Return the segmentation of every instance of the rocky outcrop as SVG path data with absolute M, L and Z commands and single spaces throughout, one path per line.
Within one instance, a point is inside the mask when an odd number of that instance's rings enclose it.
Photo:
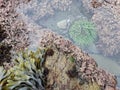
M 11 50 L 17 50 L 23 48 L 25 48 L 28 44 L 28 40 L 27 42 L 28 38 L 27 35 L 28 31 L 26 31 L 25 26 L 25 25 L 22 20 L 18 19 L 18 15 L 19 16 L 15 11 L 15 7 L 17 7 L 17 6 L 20 2 L 21 1 L 13 0 L 0 0 L 0 66 L 3 65 L 4 62 L 10 62 L 11 56 Z
M 4 42 L 12 46 L 12 49 L 16 50 L 21 48 L 25 48 L 28 44 L 28 37 L 27 35 L 28 31 L 27 31 L 25 26 L 26 26 L 24 22 L 23 24 L 23 20 L 20 18 L 18 13 L 16 13 L 15 9 L 19 3 L 20 4 L 22 2 L 27 2 L 27 0 L 23 1 L 25 0 L 21 1 L 23 0 L 0 0 L 0 24 L 5 31 L 6 35 L 7 33 L 6 38 L 1 42 Z
M 52 48 L 53 52 L 54 50 L 54 55 L 46 58 L 45 67 L 47 68 L 47 72 L 49 71 L 49 73 L 47 73 L 47 80 L 46 90 L 67 90 L 65 89 L 74 90 L 110 90 L 116 90 L 116 82 L 115 78 L 112 74 L 108 73 L 103 70 L 98 68 L 96 63 L 93 58 L 91 58 L 88 54 L 81 52 L 83 51 L 74 45 L 68 40 L 66 40 L 62 37 L 54 33 L 49 31 L 45 31 L 42 38 L 41 37 L 40 46 L 43 47 Z M 92 88 L 89 87 L 94 87 L 94 89 Z M 86 89 L 85 87 L 86 85 Z
M 118 36 L 120 36 L 120 32 L 119 28 L 120 24 L 120 10 L 119 12 L 120 6 L 120 1 L 118 0 L 95 0 L 87 1 L 89 0 L 84 0 L 83 3 L 86 8 L 88 11 L 92 11 L 94 13 L 92 17 L 92 21 L 96 24 L 98 33 L 99 39 L 97 43 L 97 46 L 98 48 L 101 52 L 102 53 L 107 56 L 111 56 L 120 55 L 120 46 L 119 48 L 120 40 L 119 42 L 120 37 Z
M 20 4 L 20 9 L 17 10 L 21 12 L 26 15 L 27 15 L 34 20 L 37 20 L 43 18 L 43 17 L 48 18 L 49 15 L 54 15 L 55 10 L 65 11 L 70 8 L 69 7 L 69 6 L 72 2 L 72 0 L 32 0 L 27 4 L 22 3 L 24 4 Z
M 98 30 L 99 39 L 98 43 L 98 47 L 103 53 L 104 54 L 108 56 L 112 56 L 115 55 L 120 54 L 120 46 L 119 48 L 120 40 L 119 42 L 120 36 L 119 38 L 120 32 L 119 28 L 120 24 L 119 22 L 120 20 L 120 13 L 119 15 L 120 11 L 119 13 L 120 6 L 116 6 L 111 4 L 107 4 L 107 6 L 105 5 L 101 7 L 101 8 L 97 10 L 95 14 L 94 14 L 92 18 L 95 23 L 96 23 Z

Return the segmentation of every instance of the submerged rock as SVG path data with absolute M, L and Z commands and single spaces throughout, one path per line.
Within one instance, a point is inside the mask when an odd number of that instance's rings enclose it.
M 61 29 L 67 29 L 68 25 L 69 25 L 70 21 L 69 19 L 65 19 L 65 20 L 60 21 L 57 23 L 57 27 Z
M 111 74 L 101 69 L 99 69 L 96 63 L 93 58 L 91 58 L 88 54 L 84 53 L 83 53 L 81 49 L 74 45 L 68 40 L 66 40 L 62 37 L 54 33 L 49 31 L 45 31 L 43 36 L 41 38 L 40 44 L 40 48 L 36 51 L 35 52 L 26 50 L 27 51 L 19 52 L 13 61 L 13 65 L 12 66 L 5 69 L 2 68 L 4 67 L 0 67 L 1 72 L 2 74 L 0 83 L 2 90 L 10 90 L 8 89 L 15 90 L 21 89 L 28 90 L 55 90 L 116 90 L 116 77 Z M 10 64 L 6 64 L 4 65 L 8 65 Z
M 47 56 L 45 64 L 45 66 L 49 72 L 46 76 L 46 90 L 84 90 L 108 90 L 109 87 L 109 90 L 116 90 L 116 78 L 111 74 L 103 70 L 98 68 L 96 63 L 93 58 L 92 58 L 87 54 L 83 53 L 81 49 L 80 49 L 74 45 L 70 41 L 66 40 L 60 36 L 54 33 L 49 31 L 45 31 L 40 43 L 40 46 L 43 47 L 52 48 L 52 49 L 54 52 L 55 53 L 51 56 Z
M 119 73 L 120 69 L 120 65 L 118 63 L 117 64 L 115 60 L 113 60 L 109 57 L 104 57 L 106 56 L 102 57 L 104 56 L 97 54 L 90 54 L 90 56 L 94 58 L 97 63 L 98 63 L 99 67 L 103 68 L 109 72 L 118 76 L 120 75 L 120 71 Z M 112 66 L 112 67 L 111 68 L 111 66 Z
M 119 46 L 120 42 L 119 38 L 120 40 L 120 32 L 119 28 L 120 24 L 120 0 L 83 0 L 82 3 L 83 1 L 83 5 L 88 11 L 88 12 L 92 11 L 94 14 L 91 19 L 92 19 L 92 21 L 96 24 L 97 28 L 98 34 L 99 39 L 98 40 L 97 45 L 96 45 L 100 52 L 104 54 L 102 55 L 109 56 L 113 56 L 117 55 L 118 57 L 120 54 L 120 48 Z

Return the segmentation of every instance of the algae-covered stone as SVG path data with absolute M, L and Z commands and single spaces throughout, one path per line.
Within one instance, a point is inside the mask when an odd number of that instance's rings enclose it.
M 83 87 L 83 90 L 101 90 L 98 84 L 96 83 L 88 83 L 90 84 L 85 84 L 81 87 Z
M 40 44 L 40 46 L 45 47 L 50 47 L 53 49 L 54 53 L 54 55 L 46 58 L 45 66 L 48 70 L 49 72 L 46 77 L 47 77 L 47 79 L 46 90 L 102 90 L 107 90 L 106 86 L 107 87 L 111 88 L 111 89 L 116 87 L 116 80 L 114 76 L 109 73 L 108 73 L 101 69 L 99 69 L 96 63 L 93 58 L 92 58 L 87 54 L 83 53 L 81 49 L 72 44 L 69 40 L 66 40 L 62 37 L 54 33 L 49 31 L 45 31 L 43 36 L 42 37 Z
M 92 58 L 87 54 L 83 53 L 81 49 L 72 44 L 70 41 L 66 40 L 60 36 L 51 32 L 45 32 L 45 33 L 41 40 L 40 45 L 41 48 L 36 51 L 32 51 L 26 50 L 17 54 L 13 62 L 15 64 L 10 69 L 6 70 L 4 68 L 0 68 L 1 74 L 2 72 L 0 79 L 0 88 L 3 90 L 52 90 L 108 90 L 112 90 L 111 89 L 116 87 L 116 81 L 114 76 L 109 73 L 108 73 L 103 70 L 98 68 L 96 63 L 93 58 Z
M 45 63 L 45 67 L 47 67 L 49 71 L 49 74 L 47 76 L 47 83 L 46 90 L 52 90 L 50 89 L 57 90 L 74 90 L 72 89 L 77 90 L 81 90 L 81 88 L 79 84 L 79 81 L 77 79 L 77 74 L 76 69 L 73 70 L 74 67 L 75 69 L 75 63 L 70 61 L 68 57 L 71 57 L 68 55 L 63 54 L 65 53 L 59 52 L 54 46 L 53 51 L 54 49 L 54 55 L 49 57 L 48 56 Z

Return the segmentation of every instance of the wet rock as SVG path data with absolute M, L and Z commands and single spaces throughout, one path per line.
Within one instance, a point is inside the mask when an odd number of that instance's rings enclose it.
M 110 56 L 120 55 L 120 50 L 119 43 L 120 45 L 119 37 L 120 33 L 119 28 L 120 24 L 119 20 L 120 22 L 120 13 L 119 8 L 120 10 L 120 5 L 118 4 L 120 1 L 118 0 L 104 0 L 101 2 L 101 0 L 95 0 L 87 1 L 89 0 L 85 0 L 83 1 L 83 5 L 86 9 L 87 8 L 88 11 L 92 11 L 94 13 L 92 17 L 92 21 L 96 24 L 98 33 L 99 39 L 97 43 L 97 47 L 102 54 L 103 52 L 103 55 Z M 98 3 L 102 3 L 100 4 L 102 5 L 98 5 Z M 94 6 L 95 4 L 95 8 Z
M 53 56 L 47 57 L 47 59 L 45 63 L 45 68 L 46 66 L 49 70 L 49 73 L 47 77 L 47 90 L 61 90 L 66 89 L 73 90 L 81 90 L 81 89 L 86 90 L 90 90 L 88 88 L 92 87 L 91 88 L 91 90 L 102 90 L 101 89 L 105 90 L 105 89 L 107 90 L 108 88 L 112 90 L 113 87 L 113 90 L 116 88 L 116 79 L 112 74 L 108 73 L 107 72 L 103 70 L 98 68 L 96 63 L 93 58 L 92 58 L 87 54 L 83 53 L 81 49 L 73 45 L 70 41 L 66 40 L 62 37 L 50 31 L 45 31 L 40 42 L 40 46 L 43 47 L 51 47 L 54 51 L 55 52 Z M 72 56 L 73 57 L 75 61 L 74 62 L 70 62 L 72 61 L 68 58 Z M 91 85 L 91 82 L 95 84 L 93 85 L 94 84 Z M 71 73 L 75 72 L 74 73 L 74 74 Z M 72 47 L 74 48 L 71 48 Z M 73 68 L 74 67 L 76 68 Z M 86 86 L 87 84 L 87 87 Z
M 64 19 L 66 20 L 59 21 L 57 24 L 58 28 L 63 29 L 67 29 L 68 26 L 70 21 L 68 18 L 68 20 Z
M 27 4 L 21 4 L 19 5 L 20 9 L 18 7 L 18 10 L 21 14 L 28 15 L 28 17 L 34 20 L 35 21 L 36 21 L 44 17 L 47 17 L 51 15 L 54 15 L 55 10 L 65 11 L 69 9 L 69 6 L 72 2 L 72 0 L 32 0 Z
M 103 2 L 103 0 L 92 0 L 91 3 L 92 7 L 94 8 L 101 7 Z
M 16 10 L 15 10 L 18 5 L 19 4 L 23 2 L 25 2 L 28 0 L 23 1 L 25 0 L 18 1 L 20 0 L 0 0 L 0 26 L 1 24 L 5 32 L 6 36 L 6 38 L 2 41 L 4 42 L 11 45 L 12 46 L 12 50 L 18 50 L 22 48 L 24 48 L 28 46 L 28 37 L 27 35 L 28 31 L 26 29 L 25 24 L 21 18 L 20 18 L 18 13 L 16 13 Z
M 119 19 L 120 17 L 119 10 L 118 10 L 120 7 L 111 5 L 106 5 L 108 6 L 105 6 L 102 8 L 98 10 L 95 11 L 97 12 L 93 15 L 92 19 L 96 24 L 97 25 L 99 38 L 98 43 L 97 45 L 99 50 L 105 55 L 110 56 L 116 55 L 120 53 L 119 50 L 120 52 L 119 48 L 120 49 L 118 44 L 120 43 L 118 39 L 119 39 L 120 32 L 119 29 L 119 24 L 120 26 Z M 111 8 L 112 7 L 114 8 Z

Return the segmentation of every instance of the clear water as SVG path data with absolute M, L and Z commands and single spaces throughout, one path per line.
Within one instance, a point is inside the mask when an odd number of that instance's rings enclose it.
M 39 11 L 39 6 L 40 8 L 39 4 L 36 4 L 35 6 L 35 1 L 37 1 L 37 3 L 40 3 L 40 0 L 34 0 L 34 3 L 21 5 L 19 9 L 18 7 L 17 11 L 20 13 L 27 24 L 33 28 L 31 29 L 35 29 L 32 27 L 34 26 L 36 30 L 36 26 L 38 31 L 39 29 L 40 31 L 41 26 L 47 28 L 48 28 L 61 35 L 62 35 L 67 38 L 70 39 L 68 34 L 69 26 L 64 29 L 60 29 L 62 28 L 58 27 L 58 23 L 63 22 L 63 24 L 65 24 L 65 20 L 69 22 L 66 23 L 69 25 L 71 25 L 71 23 L 79 18 L 87 19 L 90 20 L 92 15 L 94 14 L 90 13 L 86 13 L 88 12 L 84 9 L 80 0 L 73 0 L 73 2 L 70 6 L 68 10 L 64 11 L 56 10 L 54 11 L 54 15 L 48 15 L 41 18 L 38 17 L 40 16 L 35 17 Z M 98 64 L 100 68 L 102 68 L 111 73 L 116 75 L 117 77 L 118 83 L 119 88 L 120 86 L 120 64 L 119 66 L 117 62 L 119 59 L 118 57 L 117 61 L 115 58 L 106 57 L 100 54 L 99 53 L 99 52 L 96 47 L 94 43 L 91 43 L 93 44 L 88 47 L 89 48 L 89 52 L 90 56 L 91 56 L 95 59 Z M 37 32 L 36 36 L 33 36 L 31 33 L 30 35 L 32 43 L 35 43 L 33 44 L 37 45 L 36 41 L 37 39 L 38 41 L 40 33 L 39 35 Z M 38 9 L 38 12 L 36 12 L 36 9 Z

